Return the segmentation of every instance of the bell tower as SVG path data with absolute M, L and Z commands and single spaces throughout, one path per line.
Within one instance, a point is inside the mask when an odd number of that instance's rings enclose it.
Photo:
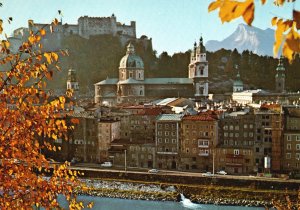
M 196 101 L 199 101 L 204 100 L 208 98 L 208 62 L 206 59 L 206 50 L 204 45 L 203 44 L 203 39 L 201 36 L 200 38 L 198 47 L 196 42 L 194 45 L 194 48 L 191 54 L 191 57 L 189 67 L 189 79 L 193 79 L 194 91 L 194 96 Z
M 282 55 L 279 59 L 279 61 L 278 65 L 276 69 L 275 81 L 276 85 L 275 91 L 278 93 L 284 93 L 285 91 L 285 68 L 283 64 L 283 57 Z
M 77 70 L 75 70 L 71 68 L 71 69 L 68 70 L 67 86 L 67 89 L 71 89 L 75 92 L 73 93 L 76 94 L 79 92 L 79 85 L 77 80 L 76 71 Z

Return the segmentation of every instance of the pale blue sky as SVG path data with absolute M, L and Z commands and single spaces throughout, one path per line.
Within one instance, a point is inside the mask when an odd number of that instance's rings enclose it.
M 137 36 L 146 35 L 152 39 L 154 49 L 160 53 L 165 50 L 170 54 L 181 51 L 184 52 L 193 46 L 194 41 L 197 41 L 202 33 L 205 42 L 208 40 L 222 40 L 232 33 L 241 21 L 243 20 L 239 19 L 230 23 L 226 23 L 222 24 L 218 17 L 218 11 L 208 13 L 207 7 L 212 0 L 25 0 L 1 0 L 3 5 L 0 9 L 0 17 L 5 21 L 4 30 L 9 36 L 13 30 L 19 27 L 27 27 L 27 19 L 32 19 L 36 22 L 43 23 L 51 22 L 54 17 L 58 18 L 58 10 L 63 11 L 63 23 L 76 24 L 79 17 L 85 15 L 97 17 L 110 16 L 113 12 L 116 16 L 118 21 L 127 24 L 132 20 L 136 21 L 137 27 Z M 271 26 L 270 21 L 274 14 L 286 18 L 291 18 L 293 4 L 290 3 L 286 6 L 279 8 L 272 5 L 273 0 L 267 0 L 268 5 L 261 7 L 260 0 L 254 0 L 257 4 L 256 13 L 256 17 L 253 25 L 260 28 L 265 29 Z M 10 16 L 13 17 L 13 21 L 9 26 L 6 21 Z M 299 2 L 294 5 L 296 9 L 300 7 Z

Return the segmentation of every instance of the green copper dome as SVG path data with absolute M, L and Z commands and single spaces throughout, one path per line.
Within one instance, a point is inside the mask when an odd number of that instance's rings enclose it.
M 125 56 L 121 59 L 120 63 L 119 68 L 131 68 L 144 69 L 144 64 L 141 58 L 137 55 L 135 55 L 135 51 L 134 47 L 130 42 L 129 45 L 127 47 L 127 51 Z

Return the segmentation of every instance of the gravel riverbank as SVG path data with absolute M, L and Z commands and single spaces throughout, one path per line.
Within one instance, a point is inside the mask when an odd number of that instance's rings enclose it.
M 188 197 L 192 202 L 207 204 L 227 205 L 250 206 L 272 206 L 272 203 L 270 199 L 266 200 L 254 199 L 250 196 L 243 196 L 243 198 L 239 198 L 242 196 L 236 196 L 233 192 L 232 197 L 229 193 L 217 195 L 209 190 L 198 189 L 202 193 L 191 193 L 186 186 L 163 184 L 144 183 L 132 182 L 112 181 L 92 179 L 84 179 L 83 181 L 86 186 L 82 192 L 78 193 L 93 196 L 116 198 L 129 199 L 147 200 L 166 201 L 180 201 L 180 193 L 182 193 Z

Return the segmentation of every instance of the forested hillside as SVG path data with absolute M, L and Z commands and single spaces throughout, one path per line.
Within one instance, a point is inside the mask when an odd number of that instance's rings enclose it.
M 118 68 L 120 59 L 126 54 L 126 47 L 122 47 L 118 37 L 114 37 L 110 35 L 102 35 L 96 36 L 86 39 L 74 35 L 74 36 L 65 37 L 62 42 L 64 48 L 69 50 L 69 56 L 61 57 L 61 63 L 63 71 L 55 76 L 49 86 L 51 88 L 65 88 L 67 73 L 68 68 L 73 68 L 77 70 L 77 75 L 82 92 L 94 89 L 93 84 L 102 80 L 108 77 L 118 77 Z M 209 64 L 209 68 L 210 92 L 220 93 L 232 90 L 232 81 L 235 77 L 237 73 L 236 64 L 246 88 L 253 89 L 258 88 L 270 90 L 274 90 L 274 81 L 278 60 L 267 56 L 259 56 L 248 51 L 239 54 L 236 50 L 226 50 L 222 49 L 215 52 L 208 52 L 207 57 Z M 145 77 L 187 77 L 188 73 L 188 66 L 190 59 L 190 51 L 168 55 L 167 51 L 157 55 L 153 49 L 144 47 L 142 42 L 133 41 L 137 54 L 143 59 L 145 66 Z M 292 65 L 285 61 L 286 73 L 286 84 L 287 90 L 296 91 L 300 90 L 300 60 L 298 56 Z

